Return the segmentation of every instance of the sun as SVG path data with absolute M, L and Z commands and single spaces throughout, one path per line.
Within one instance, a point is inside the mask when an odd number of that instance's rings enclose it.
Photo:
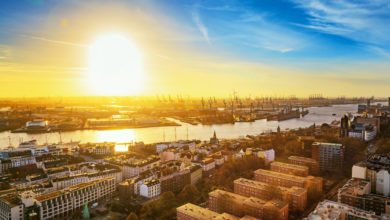
M 88 57 L 87 79 L 90 88 L 94 93 L 99 95 L 116 96 L 136 95 L 143 89 L 145 77 L 143 69 L 142 56 L 135 44 L 130 39 L 118 34 L 107 34 L 98 38 L 89 46 Z

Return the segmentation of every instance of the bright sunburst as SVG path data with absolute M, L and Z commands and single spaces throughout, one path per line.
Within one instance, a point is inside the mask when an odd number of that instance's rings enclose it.
M 101 95 L 134 95 L 139 93 L 143 89 L 144 81 L 144 74 L 143 70 L 142 57 L 136 45 L 130 39 L 118 34 L 107 34 L 96 39 L 89 47 L 88 68 L 88 83 L 94 93 Z

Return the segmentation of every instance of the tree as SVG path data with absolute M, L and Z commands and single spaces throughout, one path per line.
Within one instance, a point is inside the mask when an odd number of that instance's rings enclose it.
M 138 220 L 138 216 L 133 212 L 132 212 L 127 216 L 126 220 Z
M 173 193 L 169 191 L 164 193 L 157 199 L 149 203 L 148 203 L 141 208 L 140 217 L 140 219 L 155 219 L 157 220 L 174 219 L 176 213 L 177 201 L 175 196 L 174 193 Z
M 195 186 L 191 185 L 186 185 L 183 189 L 178 195 L 177 197 L 178 203 L 183 204 L 187 203 L 191 203 L 198 204 L 201 198 L 201 195 L 197 188 Z

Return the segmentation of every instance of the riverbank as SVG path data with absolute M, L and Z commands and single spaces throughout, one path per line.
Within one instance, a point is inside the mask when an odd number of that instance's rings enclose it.
M 323 123 L 331 123 L 340 119 L 344 114 L 349 112 L 354 113 L 357 111 L 357 105 L 338 105 L 326 107 L 314 107 L 308 108 L 309 112 L 305 117 L 301 118 L 292 119 L 284 121 L 268 121 L 263 119 L 252 122 L 237 122 L 233 124 L 203 125 L 193 125 L 173 119 L 170 120 L 182 126 L 172 126 L 154 127 L 130 129 L 88 130 L 68 131 L 59 133 L 33 134 L 4 132 L 0 132 L 0 148 L 8 147 L 10 143 L 14 146 L 18 145 L 21 140 L 25 141 L 35 139 L 41 143 L 47 143 L 59 142 L 60 138 L 65 142 L 73 141 L 90 142 L 102 142 L 106 141 L 115 142 L 123 142 L 142 141 L 147 144 L 165 141 L 184 140 L 188 139 L 209 140 L 215 130 L 219 139 L 222 138 L 232 139 L 246 136 L 247 135 L 257 135 L 264 132 L 275 131 L 279 127 L 283 130 L 302 128 L 312 126 L 313 124 L 320 125 Z

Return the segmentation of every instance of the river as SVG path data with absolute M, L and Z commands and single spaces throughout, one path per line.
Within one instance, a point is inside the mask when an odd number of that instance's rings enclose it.
M 349 112 L 354 113 L 357 111 L 357 104 L 348 104 L 346 105 L 337 105 L 326 107 L 312 107 L 308 108 L 309 112 L 305 117 L 298 119 L 292 119 L 280 122 L 274 121 L 258 120 L 254 122 L 241 122 L 233 124 L 211 125 L 193 125 L 179 122 L 182 126 L 168 127 L 158 127 L 129 129 L 107 130 L 85 130 L 62 132 L 61 137 L 63 142 L 73 141 L 90 142 L 123 142 L 142 141 L 145 143 L 154 143 L 163 141 L 186 140 L 188 135 L 188 139 L 208 140 L 212 135 L 215 129 L 218 138 L 236 138 L 248 135 L 255 135 L 272 130 L 275 131 L 279 125 L 282 130 L 289 129 L 312 126 L 314 122 L 318 125 L 325 123 L 330 123 L 335 120 L 339 120 L 344 114 Z M 20 141 L 25 141 L 35 139 L 41 144 L 46 143 L 57 143 L 60 139 L 60 133 L 35 134 L 0 132 L 0 149 L 9 146 L 9 141 L 14 146 L 18 145 Z

